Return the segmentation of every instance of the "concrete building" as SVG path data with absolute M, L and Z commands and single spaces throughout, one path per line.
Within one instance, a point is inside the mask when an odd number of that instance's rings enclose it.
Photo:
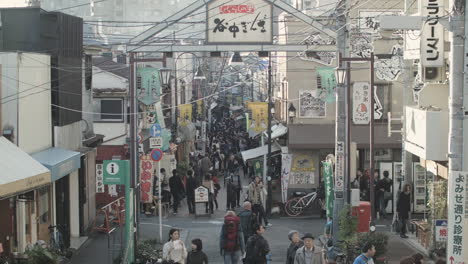
M 329 153 L 334 153 L 335 145 L 335 126 L 336 114 L 334 68 L 337 66 L 335 53 L 306 51 L 301 53 L 279 53 L 277 79 L 281 83 L 275 93 L 278 102 L 277 117 L 287 124 L 289 129 L 288 144 L 289 153 L 293 155 L 293 160 L 289 189 L 316 188 L 322 179 L 321 174 L 321 163 Z M 394 134 L 388 137 L 388 114 L 398 117 L 402 115 L 402 93 L 405 82 L 403 75 L 401 37 L 377 32 L 379 28 L 365 23 L 366 19 L 374 22 L 376 16 L 388 8 L 401 10 L 403 3 L 375 1 L 364 7 L 354 8 L 349 12 L 349 49 L 352 57 L 369 56 L 372 51 L 379 57 L 376 63 L 376 101 L 378 106 L 375 112 L 375 168 L 380 170 L 380 177 L 383 171 L 389 171 L 390 177 L 397 178 L 401 165 L 401 142 L 400 135 Z M 365 63 L 352 63 L 351 78 L 352 113 L 351 140 L 357 144 L 355 170 L 351 170 L 351 182 L 356 176 L 356 169 L 365 170 L 369 169 L 369 98 L 362 95 L 369 93 L 369 66 Z M 304 24 L 290 15 L 282 14 L 279 19 L 279 43 L 284 44 L 335 45 L 336 41 L 318 30 Z M 333 27 L 335 19 L 326 15 L 316 18 L 325 26 Z M 288 110 L 293 105 L 297 113 L 295 117 L 290 118 Z M 386 210 L 393 211 L 390 203 Z M 393 129 L 398 129 L 397 123 Z M 394 188 L 398 187 L 397 180 Z M 333 6 L 328 7 L 333 10 Z

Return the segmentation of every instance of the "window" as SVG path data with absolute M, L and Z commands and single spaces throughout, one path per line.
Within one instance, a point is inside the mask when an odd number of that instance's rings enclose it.
M 99 98 L 95 100 L 95 113 L 100 113 L 95 115 L 96 121 L 113 122 L 124 122 L 124 102 L 123 98 Z

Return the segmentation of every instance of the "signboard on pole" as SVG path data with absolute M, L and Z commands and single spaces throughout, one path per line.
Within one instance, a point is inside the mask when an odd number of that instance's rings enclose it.
M 448 204 L 448 226 L 447 257 L 448 263 L 455 264 L 466 264 L 467 249 L 464 240 L 468 239 L 464 235 L 466 211 L 465 204 L 468 172 L 464 172 L 456 171 L 458 172 L 453 172 L 449 175 Z
M 103 165 L 104 170 L 103 173 L 103 183 L 112 185 L 115 184 L 125 184 L 125 177 L 128 177 L 130 174 L 129 160 L 104 160 Z
M 153 124 L 150 128 L 150 133 L 151 137 L 160 137 L 161 135 L 161 126 L 157 123 Z
M 140 202 L 145 203 L 152 203 L 153 199 L 153 175 L 154 167 L 153 162 L 149 156 L 147 155 L 143 155 L 140 159 L 140 191 L 141 189 L 140 196 Z
M 325 195 L 326 211 L 327 217 L 332 217 L 333 215 L 334 192 L 333 189 L 333 167 L 331 162 L 324 162 L 322 163 L 323 167 L 323 171 L 325 188 Z
M 196 189 L 195 190 L 195 202 L 198 203 L 205 203 L 209 201 L 209 195 L 208 188 L 204 187 L 205 186 L 201 186 Z
M 335 184 L 334 188 L 335 192 L 344 192 L 344 176 L 345 170 L 344 149 L 344 142 L 342 141 L 337 141 L 336 144 L 336 152 L 335 173 Z
M 282 154 L 282 164 L 281 177 L 282 197 L 282 202 L 286 204 L 287 199 L 287 195 L 289 182 L 291 168 L 292 162 L 292 154 Z
M 163 155 L 163 153 L 161 149 L 153 149 L 151 152 L 150 156 L 152 160 L 158 162 L 162 159 Z
M 152 149 L 157 148 L 161 148 L 163 144 L 163 142 L 162 137 L 151 137 L 149 140 L 150 148 Z
M 435 236 L 436 242 L 446 242 L 448 233 L 447 232 L 447 226 L 448 224 L 446 219 L 442 220 L 435 220 Z
M 103 164 L 96 164 L 96 193 L 104 193 L 104 189 L 103 176 L 104 172 L 103 171 Z
M 421 8 L 421 17 L 427 17 L 427 22 L 423 24 L 422 29 L 420 46 L 421 54 L 421 64 L 425 67 L 442 67 L 444 64 L 444 27 L 439 22 L 439 18 L 445 17 L 444 16 L 443 0 L 423 0 Z
M 224 0 L 216 0 L 207 3 L 207 40 L 208 44 L 239 43 L 271 44 L 273 40 L 273 6 L 265 0 L 232 0 L 228 1 Z

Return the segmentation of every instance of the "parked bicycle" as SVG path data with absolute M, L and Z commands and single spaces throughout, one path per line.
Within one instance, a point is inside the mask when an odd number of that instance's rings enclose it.
M 54 252 L 61 256 L 63 256 L 67 258 L 71 258 L 72 254 L 72 252 L 66 247 L 64 242 L 62 233 L 59 226 L 50 226 L 48 227 L 50 234 L 50 239 L 49 248 Z
M 304 211 L 307 208 L 314 206 L 320 210 L 321 212 L 324 207 L 324 200 L 318 197 L 318 192 L 304 193 L 306 192 L 294 192 L 293 197 L 289 199 L 286 203 L 284 207 L 286 214 L 292 217 L 300 216 Z

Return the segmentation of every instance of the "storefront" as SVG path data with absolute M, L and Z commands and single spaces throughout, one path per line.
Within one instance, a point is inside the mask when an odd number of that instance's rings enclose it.
M 48 232 L 47 227 L 51 224 L 50 211 L 51 205 L 50 192 L 51 174 L 49 170 L 4 137 L 0 137 L 0 168 L 2 168 L 2 177 L 0 177 L 0 220 L 0 240 L 3 250 L 7 255 L 15 252 L 22 253 L 28 244 L 32 244 L 39 240 L 48 240 Z
M 51 173 L 51 179 L 53 183 L 53 193 L 51 197 L 54 202 L 52 208 L 53 213 L 52 222 L 60 228 L 63 236 L 64 242 L 67 247 L 74 247 L 71 243 L 71 239 L 79 239 L 80 235 L 79 220 L 79 175 L 78 171 L 81 166 L 81 161 L 80 159 L 81 153 L 59 148 L 51 148 L 34 154 L 31 156 L 49 169 Z

